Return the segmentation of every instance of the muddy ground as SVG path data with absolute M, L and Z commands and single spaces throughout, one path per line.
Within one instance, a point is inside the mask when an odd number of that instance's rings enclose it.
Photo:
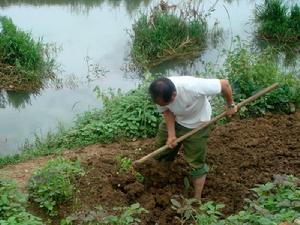
M 209 139 L 208 163 L 211 167 L 203 194 L 203 201 L 212 200 L 221 203 L 225 203 L 226 207 L 223 211 L 224 215 L 229 215 L 242 209 L 245 198 L 253 198 L 253 194 L 248 190 L 258 184 L 265 183 L 272 180 L 274 174 L 290 174 L 300 177 L 300 110 L 294 114 L 288 115 L 267 115 L 263 118 L 242 120 L 234 119 L 228 124 L 216 127 L 212 132 Z M 170 167 L 151 161 L 140 168 L 145 178 L 143 183 L 137 181 L 132 170 L 126 173 L 120 172 L 116 156 L 121 155 L 126 156 L 134 160 L 154 150 L 153 139 L 148 139 L 122 143 L 117 143 L 109 145 L 95 145 L 72 152 L 66 152 L 65 156 L 73 160 L 80 159 L 86 171 L 86 175 L 78 180 L 76 185 L 78 190 L 74 201 L 60 207 L 60 218 L 73 214 L 81 220 L 88 216 L 88 213 L 74 213 L 94 210 L 97 206 L 101 205 L 111 213 L 114 206 L 123 206 L 138 202 L 145 208 L 149 210 L 148 214 L 143 216 L 143 224 L 179 224 L 175 218 L 176 212 L 171 209 L 170 199 L 180 195 L 187 197 L 192 197 L 193 192 L 191 188 L 187 190 L 183 179 L 188 176 L 188 168 L 180 154 L 176 160 Z M 32 166 L 28 169 L 28 163 L 23 164 L 26 168 L 27 173 L 25 175 L 21 164 L 1 169 L 7 174 L 24 184 L 35 167 L 33 162 Z M 48 158 L 36 160 L 37 165 L 42 165 Z

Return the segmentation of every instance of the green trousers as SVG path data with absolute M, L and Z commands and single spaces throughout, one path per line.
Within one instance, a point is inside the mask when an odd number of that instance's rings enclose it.
M 208 136 L 210 131 L 210 127 L 201 130 L 189 137 L 184 140 L 175 147 L 176 148 L 170 149 L 170 148 L 166 150 L 154 158 L 161 161 L 173 161 L 178 153 L 181 146 L 183 146 L 184 158 L 189 165 L 191 169 L 190 174 L 193 179 L 199 178 L 208 173 L 209 169 L 208 165 L 206 163 L 207 144 Z M 160 125 L 155 144 L 157 148 L 158 148 L 166 144 L 168 134 L 166 124 L 164 121 Z M 188 128 L 184 127 L 177 123 L 175 123 L 175 129 L 177 138 L 183 135 L 192 130 Z

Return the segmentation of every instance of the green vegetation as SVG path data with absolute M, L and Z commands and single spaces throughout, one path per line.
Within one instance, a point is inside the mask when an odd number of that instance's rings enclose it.
M 121 156 L 117 156 L 116 159 L 120 168 L 119 171 L 122 172 L 127 172 L 131 169 L 132 165 L 132 160 L 126 157 Z
M 34 173 L 30 179 L 28 184 L 29 196 L 32 200 L 38 203 L 40 207 L 46 209 L 50 216 L 56 215 L 56 207 L 60 204 L 65 202 L 71 199 L 73 195 L 74 191 L 74 182 L 77 175 L 82 176 L 84 173 L 80 166 L 79 162 L 73 162 L 66 160 L 62 158 L 57 158 L 54 160 L 50 160 L 45 166 Z
M 197 54 L 205 48 L 207 33 L 208 33 L 206 20 L 202 18 L 202 14 L 195 10 L 192 12 L 190 8 L 184 9 L 180 17 L 178 16 L 174 10 L 161 10 L 156 7 L 151 13 L 150 15 L 142 14 L 133 26 L 132 43 L 132 48 L 131 53 L 134 63 L 140 68 L 149 68 L 171 59 L 176 58 L 185 57 Z
M 148 211 L 141 207 L 139 203 L 135 203 L 127 207 L 119 207 L 113 208 L 114 212 L 115 210 L 117 214 L 120 214 L 118 216 L 114 215 L 108 215 L 108 212 L 100 206 L 95 211 L 75 213 L 63 220 L 62 219 L 61 225 L 70 225 L 74 224 L 89 225 L 103 225 L 107 224 L 112 225 L 128 225 L 137 224 L 142 221 L 138 217 L 143 213 L 148 213 L 146 212 Z
M 261 53 L 247 50 L 246 46 L 240 44 L 237 48 L 230 52 L 228 54 L 225 65 L 225 75 L 229 80 L 233 87 L 235 101 L 238 102 L 249 97 L 258 91 L 276 82 L 280 84 L 280 87 L 268 94 L 260 98 L 254 102 L 242 108 L 240 112 L 241 116 L 259 116 L 267 112 L 279 112 L 290 113 L 294 111 L 296 107 L 300 107 L 300 79 L 296 74 L 290 73 L 282 72 L 274 60 L 271 53 L 267 50 Z
M 53 61 L 44 57 L 45 47 L 41 41 L 36 42 L 31 36 L 31 34 L 20 30 L 15 26 L 11 19 L 4 17 L 0 17 L 1 32 L 0 33 L 0 76 L 1 84 L 0 88 L 19 90 L 31 90 L 40 88 L 42 85 L 44 80 L 52 75 L 50 71 L 53 65 Z
M 141 183 L 143 183 L 144 179 L 144 176 L 139 172 L 135 171 L 133 167 L 133 163 L 132 160 L 126 157 L 122 156 L 117 156 L 116 158 L 117 162 L 117 166 L 120 168 L 118 169 L 120 173 L 131 173 L 136 179 L 138 181 Z
M 180 215 L 180 219 L 183 223 L 188 221 L 192 221 L 200 225 L 237 225 L 243 224 L 272 225 L 276 225 L 282 222 L 288 222 L 293 223 L 295 220 L 300 218 L 300 212 L 299 208 L 300 204 L 300 179 L 290 176 L 282 176 L 276 175 L 274 181 L 266 184 L 259 185 L 251 190 L 255 192 L 256 199 L 252 200 L 246 199 L 247 204 L 242 211 L 235 215 L 232 215 L 222 220 L 222 213 L 219 211 L 225 206 L 221 204 L 215 204 L 212 202 L 208 202 L 204 204 L 200 204 L 199 208 L 191 207 L 197 200 L 185 200 L 184 203 L 180 203 L 176 200 L 172 199 L 172 208 Z
M 96 109 L 79 115 L 75 122 L 75 125 L 69 129 L 65 129 L 63 126 L 59 126 L 57 133 L 50 132 L 46 135 L 41 137 L 38 135 L 35 136 L 35 143 L 26 142 L 20 154 L 0 158 L 0 167 L 9 164 L 20 162 L 40 156 L 59 153 L 63 150 L 98 143 L 107 143 L 126 138 L 138 138 L 153 137 L 156 133 L 161 117 L 147 93 L 147 83 L 137 88 L 126 93 L 119 92 L 115 93 L 111 92 L 106 94 L 97 89 L 97 93 L 103 100 L 104 106 L 103 110 Z
M 0 194 L 1 192 L 0 201 L 0 224 L 3 225 L 42 225 L 41 219 L 38 218 L 27 212 L 25 207 L 26 207 L 27 198 L 17 190 L 16 184 L 13 181 L 0 178 Z
M 300 8 L 296 3 L 290 7 L 282 0 L 265 0 L 263 4 L 257 6 L 256 11 L 256 21 L 258 25 L 258 29 L 257 32 L 259 37 L 263 39 L 279 41 L 280 42 L 293 44 L 300 41 Z

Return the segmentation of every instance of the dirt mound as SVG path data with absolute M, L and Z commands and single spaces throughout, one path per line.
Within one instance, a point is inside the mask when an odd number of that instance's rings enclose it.
M 227 204 L 223 212 L 227 215 L 237 212 L 242 208 L 245 198 L 253 198 L 252 193 L 248 190 L 258 184 L 265 183 L 271 180 L 274 174 L 291 174 L 300 177 L 300 111 L 290 115 L 267 115 L 263 118 L 242 120 L 235 120 L 225 125 L 216 127 L 212 132 L 209 139 L 208 163 L 211 169 L 208 175 L 203 195 L 204 201 L 211 200 Z M 143 174 L 144 180 L 141 184 L 135 176 L 135 171 L 121 172 L 116 157 L 122 155 L 134 160 L 139 158 L 154 150 L 153 139 L 148 139 L 131 142 L 116 143 L 109 145 L 95 145 L 79 150 L 65 153 L 65 156 L 73 160 L 80 159 L 86 171 L 86 175 L 79 179 L 76 185 L 78 190 L 73 201 L 65 205 L 61 205 L 59 212 L 60 218 L 64 218 L 75 212 L 81 212 L 79 219 L 89 216 L 86 212 L 91 212 L 101 205 L 109 213 L 117 213 L 112 208 L 118 206 L 127 206 L 133 203 L 139 202 L 141 206 L 149 210 L 148 214 L 142 216 L 143 224 L 179 224 L 175 218 L 176 214 L 171 208 L 170 200 L 177 195 L 182 195 L 186 197 L 193 197 L 191 187 L 188 191 L 184 181 L 187 181 L 188 168 L 181 155 L 170 165 L 160 164 L 154 161 L 149 161 L 138 170 Z M 9 168 L 18 171 L 18 165 Z M 19 168 L 22 172 L 22 164 Z

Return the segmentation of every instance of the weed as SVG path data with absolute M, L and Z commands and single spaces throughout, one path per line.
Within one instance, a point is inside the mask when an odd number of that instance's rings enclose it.
M 139 215 L 143 213 L 147 213 L 148 211 L 141 207 L 139 203 L 135 203 L 127 207 L 118 207 L 113 209 L 118 215 L 108 215 L 108 212 L 102 207 L 97 207 L 97 209 L 93 211 L 87 212 L 77 213 L 73 214 L 65 219 L 61 222 L 61 225 L 70 225 L 74 223 L 72 222 L 76 222 L 76 224 L 89 225 L 103 225 L 107 224 L 112 225 L 135 225 L 140 223 L 141 221 L 138 217 Z
M 121 156 L 117 156 L 116 159 L 118 163 L 119 167 L 119 171 L 122 172 L 127 172 L 131 169 L 132 165 L 132 160 L 126 157 Z
M 210 201 L 200 205 L 197 207 L 194 205 L 196 201 L 192 199 L 184 199 L 182 204 L 179 201 L 172 199 L 172 207 L 180 216 L 180 221 L 184 224 L 189 223 L 205 225 L 235 225 L 246 224 L 269 225 L 276 225 L 285 222 L 294 223 L 300 216 L 300 210 L 299 212 L 300 204 L 300 180 L 292 176 L 286 176 L 274 175 L 274 181 L 266 184 L 259 185 L 251 190 L 256 193 L 256 199 L 252 200 L 246 199 L 247 204 L 242 211 L 234 215 L 232 215 L 224 219 L 220 211 L 225 206 L 222 204 L 216 204 Z
M 71 199 L 74 191 L 73 183 L 77 175 L 84 175 L 83 171 L 80 166 L 79 162 L 73 162 L 66 160 L 62 158 L 57 158 L 57 159 L 49 161 L 45 166 L 34 173 L 30 179 L 28 184 L 29 196 L 32 200 L 38 203 L 40 207 L 46 209 L 48 213 L 52 216 L 56 215 L 56 206 Z
M 269 93 L 243 108 L 240 112 L 240 115 L 245 116 L 258 116 L 263 114 L 266 112 L 280 112 L 291 113 L 295 109 L 294 105 L 298 107 L 300 106 L 300 95 L 299 91 L 300 85 L 300 79 L 295 74 L 282 72 L 274 60 L 271 51 L 266 50 L 261 53 L 247 50 L 245 45 L 239 43 L 237 47 L 232 51 L 228 53 L 225 65 L 225 71 L 224 71 L 233 87 L 235 101 L 238 102 L 251 96 L 260 90 L 276 82 L 280 84 L 280 87 L 270 93 Z
M 1 178 L 0 179 L 0 191 L 1 195 L 0 200 L 0 225 L 26 225 L 30 224 L 35 225 L 42 225 L 41 219 L 32 215 L 26 211 L 25 206 L 26 208 L 26 203 L 27 199 L 24 195 L 17 190 L 15 182 Z
M 141 183 L 143 183 L 144 179 L 144 177 L 141 173 L 134 170 L 132 166 L 132 160 L 126 157 L 121 156 L 117 156 L 116 158 L 119 169 L 119 172 L 124 173 L 131 173 L 136 179 L 138 181 Z

